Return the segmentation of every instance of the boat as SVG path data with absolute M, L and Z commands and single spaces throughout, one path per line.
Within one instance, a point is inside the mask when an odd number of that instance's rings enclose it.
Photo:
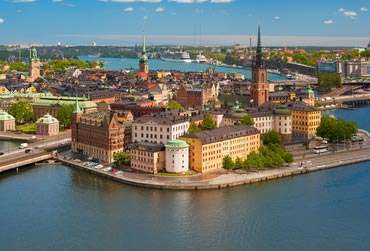
M 200 64 L 207 64 L 208 62 L 207 58 L 203 55 L 201 54 L 200 53 L 197 57 L 196 62 Z
M 184 51 L 166 51 L 161 54 L 161 59 L 165 61 L 180 62 L 189 63 L 193 62 L 192 61 L 188 52 Z

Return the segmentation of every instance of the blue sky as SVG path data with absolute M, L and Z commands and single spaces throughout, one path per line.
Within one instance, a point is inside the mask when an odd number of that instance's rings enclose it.
M 55 44 L 60 41 L 63 45 L 88 45 L 94 41 L 99 45 L 133 45 L 140 42 L 144 31 L 148 44 L 203 45 L 216 45 L 249 44 L 249 38 L 254 45 L 258 24 L 261 24 L 262 44 L 267 46 L 276 45 L 285 46 L 322 45 L 336 45 L 365 47 L 369 41 L 370 35 L 370 0 L 364 0 L 0 0 L 0 44 Z

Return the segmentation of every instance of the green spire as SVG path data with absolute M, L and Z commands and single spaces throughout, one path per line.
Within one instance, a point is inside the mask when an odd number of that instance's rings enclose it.
M 76 101 L 75 101 L 73 113 L 82 113 L 82 111 L 79 105 L 78 101 L 78 97 L 76 95 Z
M 148 64 L 148 58 L 146 54 L 145 41 L 145 34 L 143 37 L 142 48 L 142 52 L 139 62 L 141 64 Z
M 37 54 L 37 50 L 34 46 L 30 51 L 30 60 L 33 61 L 39 61 L 39 59 Z

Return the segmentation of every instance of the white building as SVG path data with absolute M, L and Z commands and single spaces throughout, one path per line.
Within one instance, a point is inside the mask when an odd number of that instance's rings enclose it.
M 189 169 L 189 145 L 184 141 L 176 139 L 177 140 L 172 140 L 167 142 L 165 145 L 165 153 L 166 159 L 165 164 L 165 168 L 167 172 L 176 173 L 180 173 L 187 172 Z
M 170 140 L 174 140 L 183 135 L 188 131 L 189 125 L 189 121 L 185 117 L 173 112 L 164 112 L 151 115 L 145 115 L 138 118 L 133 122 L 132 133 L 132 142 L 148 142 L 161 144 L 165 144 Z

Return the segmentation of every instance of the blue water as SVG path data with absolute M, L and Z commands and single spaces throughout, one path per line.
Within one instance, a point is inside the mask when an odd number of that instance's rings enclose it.
M 0 175 L 0 250 L 164 250 L 285 250 L 370 250 L 370 162 L 358 164 L 262 183 L 220 190 L 200 191 L 176 191 L 156 190 L 134 187 L 118 183 L 61 165 L 22 169 L 19 173 L 9 172 Z M 366 121 L 370 108 L 361 108 L 353 111 L 342 110 L 332 111 L 338 118 L 350 118 L 359 123 L 359 127 L 369 130 L 370 124 Z
M 158 59 L 149 59 L 149 68 L 152 70 L 176 70 L 185 72 L 186 71 L 201 71 L 206 72 L 210 65 L 194 63 L 195 62 L 189 63 L 171 62 L 165 61 Z M 111 58 L 97 57 L 83 56 L 79 56 L 79 60 L 92 61 L 101 61 L 105 62 L 104 69 L 111 70 L 118 70 L 134 68 L 132 69 L 138 69 L 138 59 L 126 58 Z M 216 73 L 217 72 L 236 73 L 240 73 L 244 74 L 245 78 L 251 78 L 251 71 L 248 69 L 234 68 L 215 66 Z M 269 73 L 268 76 L 269 80 L 281 80 L 285 79 L 283 76 Z

